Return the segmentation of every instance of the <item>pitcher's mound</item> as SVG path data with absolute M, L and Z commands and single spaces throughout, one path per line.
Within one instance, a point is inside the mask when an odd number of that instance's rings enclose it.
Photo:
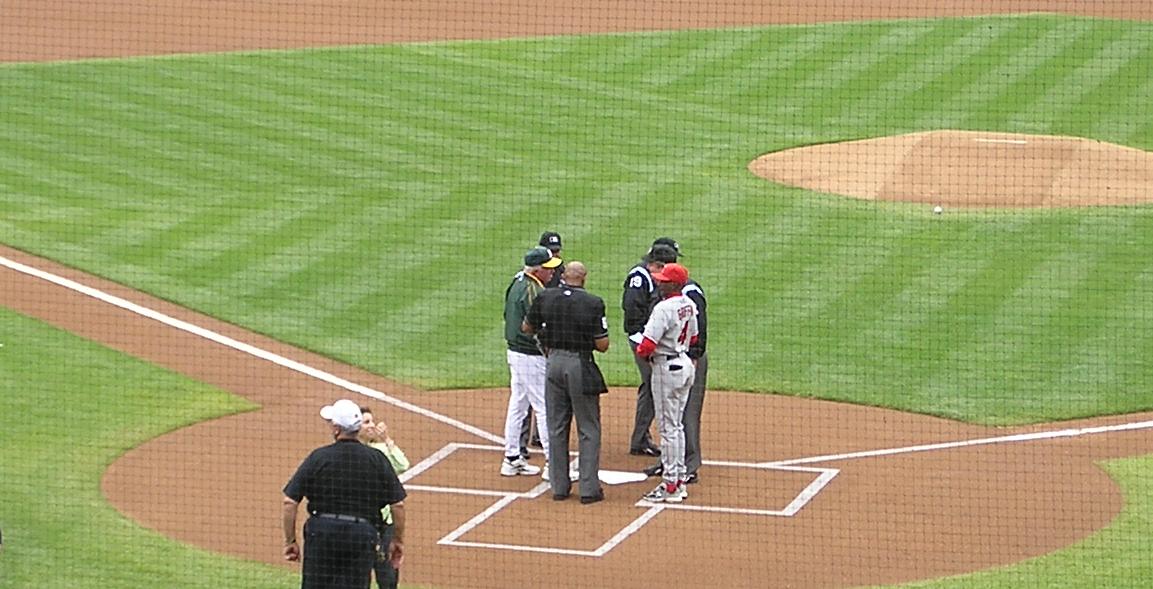
M 764 155 L 749 164 L 750 171 L 762 178 L 792 186 L 864 199 L 915 202 L 966 207 L 1057 207 L 1142 204 L 1153 201 L 1153 153 L 1100 141 L 1071 137 L 945 130 L 789 149 Z

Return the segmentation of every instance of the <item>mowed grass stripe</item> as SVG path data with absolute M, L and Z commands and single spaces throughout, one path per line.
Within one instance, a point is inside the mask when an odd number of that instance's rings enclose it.
M 619 119 L 631 125 L 646 124 L 655 132 L 665 132 L 665 127 L 657 123 L 676 121 L 683 131 L 713 132 L 713 125 L 730 123 L 733 115 L 729 109 L 706 104 L 688 103 L 641 88 L 629 80 L 606 81 L 596 72 L 588 72 L 576 69 L 554 75 L 543 74 L 511 57 L 504 61 L 477 61 L 459 49 L 451 51 L 433 47 L 422 47 L 423 51 L 455 64 L 464 63 L 480 65 L 494 77 L 510 79 L 506 83 L 520 86 L 529 85 L 541 93 L 533 105 L 541 114 L 532 120 L 537 124 L 548 126 L 547 131 L 554 131 L 558 123 L 580 122 L 588 125 L 590 121 L 603 126 L 603 118 L 579 114 L 590 112 L 618 113 Z M 589 43 L 595 43 L 597 39 L 585 39 Z M 546 144 L 537 147 L 547 148 Z
M 151 175 L 187 181 L 191 191 L 143 195 L 154 206 L 142 211 L 109 209 L 100 234 L 67 226 L 65 241 L 48 232 L 18 231 L 25 246 L 40 244 L 68 259 L 108 262 L 114 275 L 232 320 L 322 351 L 336 351 L 387 374 L 418 374 L 427 360 L 427 323 L 440 330 L 464 321 L 460 346 L 483 350 L 497 332 L 483 321 L 460 319 L 485 303 L 497 322 L 500 295 L 522 252 L 546 226 L 560 230 L 602 278 L 613 322 L 620 277 L 656 234 L 676 233 L 712 271 L 719 349 L 740 350 L 713 374 L 717 386 L 856 395 L 860 386 L 894 389 L 896 378 L 875 369 L 864 345 L 846 346 L 837 334 L 890 324 L 889 342 L 909 337 L 908 350 L 925 343 L 926 331 L 900 331 L 921 318 L 884 303 L 938 272 L 923 256 L 899 261 L 927 218 L 908 205 L 868 203 L 780 187 L 751 177 L 743 166 L 759 152 L 796 143 L 911 130 L 926 111 L 965 121 L 1003 120 L 1007 102 L 950 103 L 939 98 L 985 79 L 981 68 L 993 65 L 1017 80 L 992 92 L 1037 91 L 1019 81 L 1055 55 L 1081 57 L 1095 48 L 1086 41 L 1039 49 L 1059 32 L 1089 26 L 1091 40 L 1122 24 L 1076 19 L 1040 17 L 919 22 L 904 31 L 899 23 L 734 30 L 735 41 L 716 31 L 335 50 L 191 58 L 193 71 L 181 82 L 181 59 L 133 62 L 132 68 L 109 68 L 120 78 L 102 79 L 100 64 L 73 64 L 61 80 L 102 80 L 102 96 L 132 93 L 134 102 L 117 112 L 102 98 L 75 116 L 125 123 L 124 143 L 170 135 L 168 165 L 188 158 L 187 170 L 151 170 Z M 461 243 L 475 244 L 468 257 L 483 277 L 469 293 L 428 275 L 429 269 L 459 263 Z M 939 218 L 941 225 L 982 226 L 995 242 L 1008 225 L 995 219 L 1055 221 L 1042 211 Z M 486 358 L 426 377 L 431 381 L 488 383 L 500 358 Z M 876 102 L 873 74 L 894 96 L 882 125 L 855 125 L 847 114 Z M 605 366 L 620 379 L 631 379 L 628 356 L 610 355 Z M 927 358 L 912 355 L 894 360 L 911 374 L 924 374 Z M 901 74 L 889 61 L 940 76 L 926 84 Z M 81 184 L 67 204 L 101 216 L 101 203 L 85 203 Z M 828 286 L 838 277 L 865 290 L 860 301 Z M 981 346 L 962 348 L 972 365 L 992 362 Z M 244 215 L 215 216 L 205 208 L 220 205 L 248 209 Z M 964 59 L 951 59 L 948 53 L 968 42 L 981 48 Z M 95 141 L 66 154 L 81 162 L 99 146 Z M 202 203 L 188 195 L 219 187 L 219 199 Z M 1113 103 L 1095 116 L 1115 120 L 1127 112 Z M 846 322 L 842 329 L 817 322 L 822 311 Z M 831 357 L 843 364 L 826 379 L 817 378 Z M 175 211 L 176 224 L 158 224 L 165 207 Z M 853 42 L 875 54 L 854 62 Z M 902 111 L 910 96 L 935 99 Z M 912 83 L 903 96 L 894 80 L 894 73 Z M 75 239 L 86 239 L 93 252 L 77 253 Z M 118 230 L 140 222 L 152 224 L 142 232 Z M 886 401 L 905 407 L 923 404 L 897 397 Z M 380 162 L 357 152 L 381 149 Z M 147 165 L 124 155 L 123 168 Z M 375 269 L 380 289 L 364 284 Z M 547 71 L 538 70 L 540 55 L 549 55 Z M 693 69 L 691 56 L 711 60 Z M 610 72 L 596 70 L 597 63 L 615 64 Z M 992 39 L 974 34 L 987 24 Z M 162 96 L 180 89 L 184 99 Z
M 1062 51 L 1035 65 L 1031 73 L 1003 91 L 996 101 L 1006 106 L 991 111 L 1013 113 L 1003 124 L 1042 131 L 1053 129 L 1058 121 L 1062 122 L 1057 129 L 1086 129 L 1091 136 L 1097 137 L 1092 131 L 1096 117 L 1081 110 L 1071 117 L 1064 115 L 1067 111 L 1087 102 L 1084 96 L 1096 92 L 1106 84 L 1110 97 L 1096 96 L 1089 102 L 1098 110 L 1126 83 L 1119 76 L 1126 78 L 1133 75 L 1133 69 L 1143 72 L 1150 56 L 1150 30 L 1141 35 L 1087 28 L 1070 37 Z
M 1153 62 L 1153 27 L 1140 34 L 1130 33 L 1108 46 L 1092 63 L 1099 64 L 1106 73 L 1091 75 L 1079 70 L 1078 79 L 1071 82 L 1084 89 L 1075 95 L 1076 101 L 1065 109 L 1056 120 L 1062 128 L 1077 128 L 1080 121 L 1089 121 L 1091 136 L 1124 144 L 1153 148 L 1153 136 L 1147 132 L 1140 136 L 1134 132 L 1140 125 L 1151 120 L 1141 102 L 1153 92 L 1153 79 L 1148 74 L 1148 64 Z M 1114 112 L 1114 116 L 1102 117 L 1093 114 L 1102 111 L 1102 105 L 1110 105 L 1105 110 Z
M 1038 64 L 1058 54 L 1084 30 L 1077 21 L 1016 19 L 1014 28 L 1000 35 L 969 60 L 943 75 L 942 82 L 944 91 L 937 104 L 924 104 L 922 109 L 932 109 L 916 119 L 916 127 L 929 129 L 944 128 L 975 128 L 987 124 L 979 120 L 1003 116 L 1003 110 L 998 110 L 995 100 L 1011 85 L 1034 74 Z
M 915 363 L 891 363 L 885 368 L 901 373 L 896 377 L 905 381 L 904 394 L 926 401 L 936 398 L 943 402 L 940 415 L 957 418 L 964 414 L 949 411 L 957 407 L 970 408 L 991 401 L 1004 408 L 1000 381 L 1034 368 L 1027 364 L 1019 365 L 1020 370 L 1006 373 L 1002 368 L 1013 363 L 1007 359 L 1022 345 L 1028 345 L 1027 334 L 1016 328 L 1036 324 L 1044 318 L 1043 305 L 1026 303 L 1021 307 L 1017 306 L 1018 293 L 1026 288 L 1037 266 L 1049 263 L 1052 257 L 1049 252 L 1038 249 L 1019 251 L 1015 248 L 981 238 L 980 229 L 974 236 L 982 241 L 963 261 L 944 256 L 939 263 L 928 262 L 941 269 L 935 274 L 957 275 L 960 280 L 942 305 L 925 315 L 921 324 L 910 318 L 905 330 L 898 330 L 898 338 L 903 333 L 908 354 L 921 356 L 926 368 L 915 370 L 908 369 Z M 1008 230 L 1023 242 L 1034 233 L 1035 227 L 1029 224 Z M 977 364 L 970 361 L 976 355 L 985 359 Z M 1030 383 L 1022 380 L 1016 387 L 1028 388 Z M 1006 420 L 1006 415 L 997 415 L 998 420 Z M 964 247 L 952 242 L 951 247 Z M 1030 311 L 1042 307 L 1036 314 Z
M 965 58 L 965 51 L 950 51 L 959 38 L 963 38 L 965 24 L 970 29 L 979 26 L 977 22 L 965 21 L 961 23 L 929 21 L 915 26 L 893 28 L 887 35 L 877 38 L 874 46 L 860 48 L 870 58 L 845 69 L 846 79 L 821 91 L 821 103 L 827 124 L 836 127 L 870 127 L 865 121 L 873 123 L 884 116 L 889 105 L 906 94 L 918 88 L 944 67 L 944 63 L 951 59 L 957 62 Z
M 487 140 L 491 135 L 507 135 L 513 116 L 509 115 L 506 122 L 492 124 L 496 111 L 482 112 L 464 110 L 465 103 L 455 100 L 462 93 L 477 94 L 479 98 L 495 89 L 475 84 L 470 88 L 462 77 L 433 68 L 410 67 L 408 72 L 402 60 L 386 71 L 359 72 L 359 76 L 368 78 L 370 84 L 366 86 L 363 78 L 344 78 L 337 67 L 302 70 L 302 79 L 291 78 L 292 83 L 284 83 L 284 90 L 291 92 L 295 88 L 321 88 L 320 93 L 333 102 L 318 109 L 343 114 L 342 124 L 369 133 L 363 146 L 370 154 L 376 143 L 405 156 L 427 150 L 397 149 L 397 145 L 411 142 L 417 137 L 436 143 L 448 154 L 453 152 L 447 147 L 455 143 L 466 143 L 473 138 L 467 135 L 479 135 Z M 496 157 L 503 151 L 485 143 L 484 147 Z M 460 153 L 474 153 L 482 146 L 459 148 Z M 501 103 L 494 100 L 480 100 L 471 101 L 481 105 Z M 393 121 L 381 115 L 397 115 Z M 437 100 L 437 94 L 444 94 L 444 100 Z M 377 123 L 366 128 L 365 123 Z

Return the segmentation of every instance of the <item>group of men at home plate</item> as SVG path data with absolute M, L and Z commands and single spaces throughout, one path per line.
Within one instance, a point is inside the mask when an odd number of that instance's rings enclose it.
M 504 319 L 511 387 L 506 418 L 504 456 L 499 471 L 502 476 L 541 475 L 550 485 L 554 501 L 568 500 L 576 481 L 582 505 L 605 500 L 600 478 L 601 427 L 600 398 L 608 389 L 593 354 L 610 349 L 604 300 L 584 289 L 589 270 L 581 261 L 562 262 L 560 234 L 544 232 L 538 245 L 524 254 L 522 267 L 505 291 Z M 384 420 L 350 400 L 341 399 L 319 410 L 333 442 L 309 453 L 284 487 L 282 503 L 283 557 L 290 561 L 302 561 L 302 588 L 368 588 L 374 575 L 380 589 L 396 588 L 405 553 L 406 491 L 398 476 L 409 467 L 408 459 L 389 435 Z M 659 238 L 626 277 L 622 299 L 626 334 L 641 377 L 630 454 L 660 457 L 644 474 L 662 477 L 661 483 L 642 498 L 649 502 L 681 502 L 687 498 L 686 485 L 696 482 L 700 465 L 700 418 L 706 375 L 704 294 L 679 262 L 681 246 L 670 238 Z M 528 463 L 530 436 L 524 427 L 531 408 L 546 459 L 544 469 Z M 569 441 L 575 419 L 579 451 L 576 469 L 570 468 Z M 659 426 L 660 446 L 654 445 L 649 430 L 654 418 Z M 301 530 L 296 523 L 303 504 L 308 516 Z
M 522 268 L 505 291 L 504 322 L 511 381 L 505 428 L 505 454 L 499 470 L 502 476 L 539 475 L 550 483 L 554 501 L 569 498 L 573 482 L 577 482 L 581 504 L 597 503 L 605 498 L 599 477 L 601 442 L 600 395 L 608 391 L 593 352 L 607 352 L 610 343 L 604 301 L 583 289 L 589 271 L 582 262 L 561 260 L 561 235 L 549 230 L 524 256 Z M 643 259 L 626 276 L 622 298 L 625 330 L 640 376 L 630 454 L 659 457 L 659 462 L 643 470 L 649 476 L 661 476 L 661 483 L 642 498 L 650 502 L 683 502 L 688 496 L 686 485 L 698 482 L 701 463 L 700 420 L 707 372 L 705 300 L 702 288 L 690 278 L 688 269 L 680 263 L 680 244 L 664 236 L 655 240 Z M 529 463 L 528 434 L 524 429 L 531 409 L 546 459 L 543 469 Z M 575 419 L 579 452 L 576 470 L 569 467 L 569 433 Z M 650 429 L 656 419 L 661 444 L 653 444 Z

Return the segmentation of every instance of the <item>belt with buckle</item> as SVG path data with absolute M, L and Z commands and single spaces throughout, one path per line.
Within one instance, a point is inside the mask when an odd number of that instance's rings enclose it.
M 312 516 L 321 518 L 360 523 L 364 523 L 370 525 L 376 525 L 368 519 L 357 516 L 329 513 L 313 513 Z

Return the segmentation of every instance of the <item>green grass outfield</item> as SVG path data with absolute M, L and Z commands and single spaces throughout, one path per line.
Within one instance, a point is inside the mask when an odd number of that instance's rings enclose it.
M 252 408 L 244 401 L 0 308 L 0 324 L 5 326 L 0 352 L 0 452 L 0 523 L 6 545 L 0 553 L 0 589 L 60 586 L 97 589 L 156 587 L 204 588 L 229 587 L 260 588 L 289 587 L 298 582 L 297 571 L 234 559 L 185 546 L 141 528 L 108 506 L 98 488 L 106 466 L 128 448 L 183 425 Z M 1153 456 L 1108 462 L 1105 466 L 1125 491 L 1127 506 L 1111 526 L 1073 547 L 1005 569 L 914 585 L 921 588 L 1134 587 L 1153 577 L 1153 565 L 1148 558 L 1153 526 Z
M 1147 351 L 1153 344 L 1153 274 L 1147 253 L 1153 238 L 1153 207 L 929 214 L 927 206 L 863 202 L 771 185 L 744 170 L 759 153 L 795 145 L 944 128 L 1078 135 L 1143 148 L 1153 148 L 1153 85 L 1146 73 L 1153 58 L 1153 24 L 1041 16 L 784 27 L 0 66 L 4 120 L 0 143 L 0 234 L 8 242 L 400 380 L 430 387 L 496 386 L 506 381 L 500 327 L 501 295 L 523 252 L 546 227 L 564 234 L 568 254 L 591 265 L 591 289 L 608 300 L 613 334 L 622 343 L 618 303 L 624 274 L 657 235 L 681 239 L 689 265 L 710 294 L 714 387 L 841 399 L 1000 425 L 1153 408 Z M 604 363 L 614 384 L 632 383 L 634 370 L 622 344 Z

